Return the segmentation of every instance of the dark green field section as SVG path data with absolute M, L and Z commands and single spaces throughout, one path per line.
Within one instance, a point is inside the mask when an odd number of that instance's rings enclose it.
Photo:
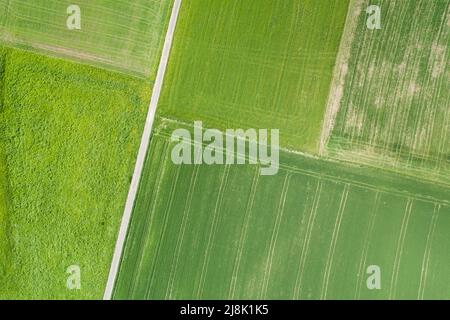
M 375 170 L 339 164 L 282 152 L 279 174 L 272 176 L 261 176 L 258 165 L 174 165 L 171 160 L 171 151 L 174 144 L 170 140 L 170 133 L 181 124 L 162 119 L 153 135 L 139 190 L 116 284 L 114 299 L 332 299 L 431 298 L 450 299 L 450 257 L 447 252 L 450 242 L 450 191 L 395 175 L 388 175 Z M 366 285 L 367 268 L 372 265 L 379 266 L 381 271 L 381 290 L 369 290 Z
M 432 180 L 450 186 L 450 61 L 449 57 L 450 41 L 450 2 L 446 0 L 426 0 L 404 1 L 378 0 L 373 1 L 363 0 L 364 5 L 375 4 L 381 7 L 381 30 L 368 30 L 366 26 L 367 16 L 364 12 L 360 15 L 355 33 L 348 65 L 348 71 L 343 88 L 343 96 L 327 150 L 331 157 L 383 168 Z
M 169 63 L 158 109 L 161 115 L 190 122 L 194 120 L 203 120 L 206 127 L 223 129 L 228 128 L 269 128 L 280 129 L 282 145 L 287 148 L 312 152 L 316 152 L 334 64 L 347 12 L 348 0 L 290 0 L 276 1 L 266 0 L 250 1 L 232 0 L 224 1 L 191 0 L 182 2 Z
M 125 200 L 130 181 L 142 131 L 151 90 L 150 84 L 135 78 L 46 57 L 15 49 L 5 49 L 1 69 L 2 104 L 0 112 L 0 299 L 100 299 L 103 293 Z M 70 265 L 79 265 L 81 274 L 81 290 L 70 290 L 65 286 L 69 275 L 66 271 Z M 5 211 L 5 199 L 8 205 Z

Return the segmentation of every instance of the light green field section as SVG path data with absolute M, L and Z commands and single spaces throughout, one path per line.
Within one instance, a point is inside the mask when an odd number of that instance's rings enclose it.
M 118 0 L 111 1 L 103 0 L 92 1 L 88 0 L 71 1 L 67 0 L 36 0 L 30 1 L 16 0 L 2 1 L 0 3 L 0 23 L 6 19 L 6 30 L 3 34 L 3 39 L 11 44 L 46 52 L 60 56 L 69 57 L 98 66 L 111 68 L 138 76 L 144 76 L 153 79 L 158 65 L 159 55 L 164 40 L 164 36 L 170 14 L 172 0 L 138 0 L 134 1 Z M 79 5 L 81 16 L 81 30 L 69 30 L 66 23 L 69 16 L 66 9 L 73 4 Z
M 1 144 L 0 147 L 0 210 L 0 281 L 3 281 L 3 278 L 6 274 L 9 268 L 10 250 L 8 234 L 10 230 L 9 228 L 7 207 L 8 201 L 7 187 L 6 168 L 6 163 L 4 159 L 4 155 Z
M 347 72 L 345 82 L 336 88 L 337 92 L 344 90 L 327 149 L 328 155 L 337 158 L 380 167 L 429 179 L 450 185 L 450 61 L 449 57 L 450 37 L 450 2 L 445 0 L 436 0 L 396 1 L 378 0 L 370 2 L 381 7 L 381 30 L 370 30 L 365 26 L 368 15 L 363 12 L 359 18 L 348 63 L 341 65 Z M 363 1 L 363 11 L 369 4 L 369 1 Z
M 100 299 L 103 294 L 114 246 L 139 144 L 151 91 L 147 82 L 135 78 L 46 57 L 15 49 L 7 49 L 2 80 L 4 101 L 1 113 L 2 143 L 5 153 L 9 191 L 9 204 L 6 218 L 0 214 L 3 229 L 5 218 L 10 227 L 7 235 L 11 248 L 8 274 L 0 280 L 0 298 L 60 299 L 65 298 L 82 299 L 89 298 Z M 70 290 L 65 286 L 69 276 L 66 271 L 70 265 L 79 265 L 81 273 L 81 290 Z M 0 232 L 0 254 L 3 250 L 4 235 Z
M 186 121 L 203 120 L 206 126 L 212 128 L 271 128 L 280 129 L 282 147 L 316 152 L 334 64 L 347 11 L 348 0 L 293 0 L 273 1 L 269 0 L 249 1 L 234 0 L 224 1 L 191 0 L 183 2 L 179 17 L 170 59 L 158 109 L 161 115 Z
M 7 273 L 10 266 L 10 246 L 8 234 L 10 231 L 8 217 L 8 189 L 7 174 L 5 157 L 2 142 L 0 142 L 0 282 L 3 281 L 3 278 Z M 1 128 L 0 133 L 2 133 Z M 1 115 L 0 120 L 1 122 Z
M 9 228 L 8 213 L 8 204 L 9 200 L 8 193 L 8 184 L 6 163 L 4 145 L 4 122 L 2 110 L 3 110 L 3 102 L 0 100 L 0 282 L 3 281 L 3 277 L 7 274 L 10 263 L 10 246 L 8 234 L 10 230 Z M 0 46 L 0 93 L 3 89 L 3 80 L 4 63 L 5 51 Z
M 431 298 L 450 299 L 450 257 L 448 253 L 450 220 L 449 191 L 430 184 L 418 184 L 412 180 L 395 175 L 387 175 L 376 170 L 352 167 L 287 153 L 281 153 L 281 169 L 276 176 L 260 176 L 259 167 L 252 165 L 217 166 L 199 165 L 174 166 L 170 156 L 174 143 L 170 141 L 170 133 L 181 124 L 163 120 L 155 131 L 140 185 L 115 289 L 115 299 L 372 299 L 387 298 L 402 299 Z M 368 278 L 367 267 L 377 264 L 381 271 L 381 290 L 369 290 L 366 284 Z

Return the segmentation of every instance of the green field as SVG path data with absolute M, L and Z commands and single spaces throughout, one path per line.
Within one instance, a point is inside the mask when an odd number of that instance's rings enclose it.
M 111 68 L 135 75 L 154 78 L 159 59 L 158 53 L 162 47 L 165 31 L 171 8 L 172 0 L 137 0 L 133 1 L 119 0 L 110 1 L 104 0 L 80 0 L 75 2 L 70 0 L 35 0 L 31 1 L 15 0 L 0 0 L 0 25 L 6 26 L 1 34 L 3 39 L 11 44 L 44 52 L 72 58 L 98 66 Z M 75 4 L 79 6 L 81 11 L 81 30 L 67 30 L 66 21 L 68 16 L 67 9 L 70 4 Z
M 391 113 L 403 124 L 391 127 L 411 138 L 413 128 L 423 132 L 425 127 L 410 127 L 397 112 L 416 111 L 415 119 L 430 119 L 417 110 L 420 102 L 414 106 L 394 95 L 401 93 L 399 82 L 410 88 L 415 81 L 438 100 L 426 105 L 429 109 L 435 108 L 435 130 L 445 133 L 447 129 L 447 93 L 441 88 L 447 76 L 435 55 L 426 61 L 424 51 L 436 41 L 445 43 L 447 31 L 436 34 L 430 30 L 442 30 L 447 6 L 437 1 L 424 8 L 426 2 L 419 0 L 418 22 L 407 15 L 417 11 L 413 2 L 382 2 L 383 17 L 386 28 L 378 33 L 365 29 L 367 1 L 231 1 L 223 2 L 189 1 L 183 3 L 158 110 L 158 125 L 154 131 L 141 180 L 113 296 L 117 299 L 450 299 L 448 246 L 450 242 L 450 188 L 377 169 L 283 151 L 281 155 L 280 172 L 275 176 L 260 176 L 259 167 L 246 164 L 238 166 L 174 165 L 170 157 L 173 144 L 169 139 L 173 130 L 201 119 L 208 128 L 280 128 L 281 147 L 314 153 L 321 150 L 325 155 L 365 163 L 362 157 L 372 153 L 348 154 L 336 147 L 348 136 L 338 137 L 339 129 L 354 126 L 355 120 L 344 116 L 358 107 L 366 113 L 371 103 L 363 95 L 386 97 L 398 103 L 398 110 L 380 105 L 379 116 Z M 420 66 L 420 71 L 405 74 L 404 83 L 390 74 L 383 76 L 389 59 L 400 59 L 402 53 L 410 69 Z M 374 265 L 381 269 L 381 290 L 369 290 L 366 284 L 368 267 Z M 366 137 L 375 140 L 387 133 L 368 120 L 357 118 L 362 129 L 367 125 Z M 414 33 L 419 34 L 417 50 L 405 52 L 405 45 L 414 40 Z M 420 82 L 428 69 L 424 62 L 432 63 L 437 73 Z M 331 137 L 323 150 L 322 124 Z M 420 33 L 415 24 L 431 22 Z M 330 122 L 335 128 L 325 128 Z M 446 138 L 438 142 L 445 145 Z
M 375 170 L 344 165 L 282 152 L 280 172 L 275 176 L 260 176 L 259 168 L 251 165 L 231 166 L 175 166 L 170 159 L 171 148 L 170 133 L 181 124 L 162 120 L 153 137 L 137 199 L 114 295 L 116 299 L 260 299 L 306 299 L 441 298 L 450 298 L 450 284 L 447 280 L 450 269 L 450 258 L 447 253 L 450 242 L 450 194 L 448 189 L 441 189 L 430 184 L 420 184 L 397 175 L 387 175 Z M 366 286 L 366 270 L 369 265 L 378 265 L 381 270 L 381 290 L 368 290 Z
M 9 265 L 10 251 L 8 234 L 9 230 L 7 215 L 8 199 L 8 191 L 7 172 L 5 155 L 4 144 L 4 119 L 2 118 L 3 114 L 3 106 L 0 100 L 0 282 L 3 281 L 3 276 L 5 276 Z M 2 91 L 3 85 L 2 78 L 3 80 L 3 72 L 5 51 L 0 46 L 0 92 Z
M 348 0 L 318 0 L 248 1 L 233 0 L 225 1 L 192 0 L 184 1 L 180 13 L 169 63 L 158 109 L 159 113 L 167 117 L 189 121 L 201 119 L 210 128 L 279 128 L 283 147 L 304 151 L 317 152 L 323 116 L 334 64 L 347 11 Z
M 0 36 L 2 40 L 4 37 L 6 23 L 7 17 L 7 13 L 9 1 L 5 0 L 0 0 Z
M 0 282 L 4 281 L 3 280 L 3 276 L 5 276 L 9 267 L 10 251 L 8 232 L 10 231 L 8 223 L 7 211 L 8 203 L 8 194 L 6 170 L 6 163 L 4 157 L 4 152 L 3 147 L 0 142 Z
M 363 13 L 359 16 L 351 47 L 349 60 L 343 65 L 348 71 L 342 84 L 333 90 L 343 90 L 334 125 L 326 152 L 329 156 L 340 159 L 353 161 L 413 175 L 450 185 L 450 93 L 449 89 L 450 77 L 450 61 L 448 57 L 450 42 L 450 2 L 445 0 L 426 0 L 406 1 L 376 0 L 369 3 L 380 5 L 382 12 L 382 29 L 370 31 L 366 27 L 367 14 Z M 363 9 L 370 1 L 363 0 Z
M 3 151 L 0 145 L 0 209 L 0 282 L 2 282 L 4 277 L 7 273 L 9 265 L 10 254 L 10 250 L 8 232 L 10 231 L 8 223 L 7 210 L 8 201 L 7 187 L 6 168 L 6 164 L 4 160 L 4 156 Z
M 446 0 L 184 0 L 179 15 L 150 143 L 113 292 L 114 299 L 450 299 L 450 139 L 450 63 L 447 55 L 450 43 L 450 2 Z M 82 30 L 66 29 L 68 0 L 0 0 L 0 39 L 8 48 L 0 47 L 0 299 L 99 299 L 103 295 L 141 137 L 173 0 L 97 1 L 79 0 Z M 202 121 L 205 129 L 280 129 L 280 170 L 275 176 L 260 176 L 260 165 L 173 165 L 171 133 L 180 127 L 190 130 L 194 121 Z M 367 30 L 365 10 L 369 4 L 381 6 L 382 30 Z M 66 269 L 73 264 L 81 268 L 81 290 L 68 290 Z M 366 284 L 369 266 L 380 267 L 381 289 L 371 291 Z M 82 64 L 65 61 L 59 58 L 71 59 Z
M 2 273 L 7 272 L 0 282 L 0 298 L 101 298 L 106 280 L 121 216 L 135 161 L 151 91 L 150 84 L 137 79 L 14 49 L 7 49 L 2 66 L 1 148 L 5 153 L 8 182 L 8 212 L 4 212 L 4 160 L 0 157 L 0 246 Z M 69 265 L 78 265 L 81 269 L 81 290 L 67 290 L 66 285 L 67 275 L 66 270 Z M 4 249 L 9 241 L 10 247 L 10 257 L 3 256 Z M 4 230 L 5 226 L 10 226 L 9 230 Z

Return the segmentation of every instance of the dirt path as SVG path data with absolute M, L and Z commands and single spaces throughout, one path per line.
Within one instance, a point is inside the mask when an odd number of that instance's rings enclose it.
M 160 95 L 171 47 L 179 11 L 181 6 L 181 0 L 175 0 L 173 7 L 166 35 L 160 62 L 155 83 L 153 89 L 147 117 L 135 167 L 122 219 L 111 265 L 109 275 L 104 294 L 104 300 L 110 300 L 111 298 L 121 258 L 124 244 L 137 192 L 142 171 L 149 144 L 153 124 Z

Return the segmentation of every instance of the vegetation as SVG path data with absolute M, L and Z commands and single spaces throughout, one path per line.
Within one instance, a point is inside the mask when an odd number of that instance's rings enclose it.
M 449 267 L 450 225 L 450 133 L 448 37 L 449 1 L 327 0 L 229 0 L 225 1 L 183 0 L 159 103 L 157 116 L 114 291 L 115 299 L 428 299 L 450 299 Z M 82 30 L 68 31 L 65 25 L 67 2 L 56 0 L 0 0 L 0 35 L 7 44 L 62 56 L 129 73 L 124 75 L 14 49 L 0 49 L 0 298 L 101 298 L 106 280 L 137 152 L 172 1 L 77 1 L 82 10 Z M 246 128 L 281 129 L 280 171 L 275 176 L 261 176 L 259 165 L 175 165 L 171 160 L 171 132 L 181 127 L 190 130 L 193 121 L 202 121 L 205 128 L 231 129 Z M 370 31 L 366 26 L 365 8 L 371 3 L 382 8 L 382 29 Z M 81 290 L 68 290 L 66 269 L 74 264 L 81 268 Z M 375 266 L 381 273 L 379 290 L 369 290 L 366 281 Z
M 10 246 L 8 234 L 10 230 L 8 222 L 8 204 L 9 200 L 8 195 L 8 191 L 7 172 L 5 155 L 4 144 L 4 122 L 2 110 L 3 110 L 3 104 L 1 99 L 0 101 L 0 281 L 3 281 L 3 277 L 8 273 L 10 254 Z M 4 49 L 0 47 L 0 92 L 2 92 L 3 84 L 2 80 L 4 72 L 4 60 L 5 54 Z
M 158 109 L 161 115 L 190 122 L 203 119 L 204 125 L 213 128 L 279 128 L 282 147 L 311 152 L 317 152 L 320 138 L 321 126 L 334 65 L 347 10 L 348 0 L 319 1 L 315 0 L 286 0 L 275 2 L 269 0 L 251 1 L 210 1 L 192 0 L 185 1 L 179 17 L 170 60 Z
M 367 17 L 363 12 L 359 17 L 348 63 L 348 72 L 343 85 L 343 94 L 340 106 L 327 150 L 329 155 L 336 158 L 371 165 L 428 179 L 450 186 L 450 93 L 448 86 L 450 79 L 448 52 L 450 40 L 449 15 L 450 3 L 446 1 L 429 1 L 425 0 L 401 1 L 377 0 L 369 3 L 379 5 L 382 11 L 382 26 L 380 30 L 368 30 L 366 26 Z M 364 9 L 369 1 L 362 1 Z
M 154 78 L 159 60 L 159 54 L 163 44 L 165 31 L 170 13 L 172 0 L 136 0 L 132 1 L 122 0 L 98 0 L 94 1 L 86 0 L 71 1 L 63 0 L 35 0 L 31 1 L 13 0 L 0 0 L 0 29 L 3 40 L 13 45 L 59 56 L 69 57 L 82 62 L 109 68 L 142 77 Z M 75 4 L 80 8 L 80 29 L 73 30 L 67 29 L 68 7 Z
M 9 189 L 9 203 L 7 216 L 1 211 L 2 223 L 6 219 L 11 227 L 8 236 L 11 247 L 10 272 L 0 283 L 0 298 L 101 298 L 109 269 L 118 228 L 131 177 L 151 91 L 148 83 L 125 76 L 13 49 L 7 49 L 3 65 L 2 87 L 3 91 L 2 126 L 2 148 L 5 152 Z M 66 270 L 69 265 L 78 265 L 81 269 L 81 290 L 67 290 L 66 285 L 67 276 Z M 2 252 L 5 237 L 2 231 Z
M 387 299 L 450 298 L 450 285 L 448 281 L 450 209 L 449 189 L 442 189 L 431 184 L 419 184 L 412 180 L 366 168 L 353 167 L 283 152 L 279 173 L 274 176 L 261 176 L 258 166 L 248 164 L 239 166 L 173 165 L 170 155 L 174 143 L 170 139 L 171 132 L 180 126 L 179 122 L 163 121 L 153 137 L 136 204 L 115 291 L 115 299 L 304 299 Z M 369 275 L 366 270 L 374 264 L 381 269 L 381 290 L 369 290 L 366 284 Z
M 342 38 L 340 50 L 350 50 L 350 55 L 342 54 L 334 69 L 335 74 L 346 74 L 344 83 L 330 79 L 349 1 L 233 1 L 209 2 L 192 0 L 183 4 L 158 111 L 160 118 L 153 135 L 136 202 L 114 293 L 116 299 L 406 299 L 449 298 L 450 286 L 448 282 L 450 209 L 450 188 L 371 168 L 305 156 L 289 151 L 281 152 L 279 173 L 274 176 L 260 176 L 259 167 L 254 165 L 173 165 L 170 155 L 174 142 L 170 140 L 171 131 L 197 120 L 203 121 L 205 127 L 224 129 L 236 127 L 279 128 L 282 147 L 315 153 L 322 142 L 320 137 L 325 106 L 338 104 L 337 115 L 325 155 L 366 164 L 368 158 L 381 162 L 387 159 L 374 146 L 392 146 L 386 139 L 393 139 L 394 151 L 414 149 L 428 160 L 428 155 L 445 152 L 447 138 L 442 134 L 448 131 L 448 95 L 445 89 L 446 66 L 439 57 L 445 57 L 448 29 L 444 32 L 448 5 L 441 1 L 374 1 L 383 7 L 383 30 L 375 31 L 366 29 L 366 0 L 352 0 L 347 18 L 346 30 L 354 39 Z M 379 290 L 370 290 L 366 282 L 375 265 L 381 273 Z M 361 145 L 369 145 L 361 152 L 347 152 Z

